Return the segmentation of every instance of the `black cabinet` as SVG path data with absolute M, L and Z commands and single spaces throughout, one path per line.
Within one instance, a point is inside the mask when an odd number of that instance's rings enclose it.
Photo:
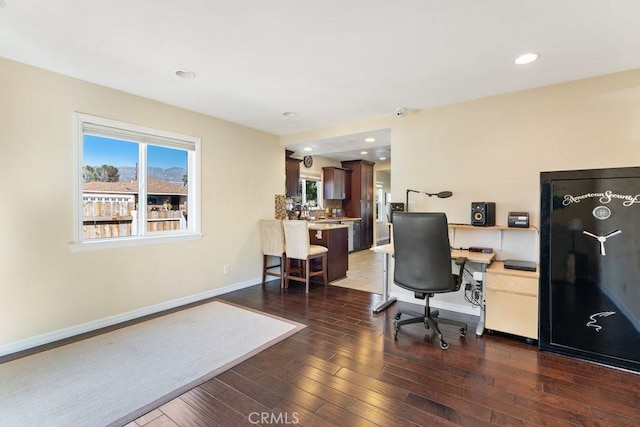
M 638 226 L 640 222 L 640 167 L 607 169 L 549 172 L 541 172 L 540 283 L 539 342 L 540 348 L 640 372 L 640 232 Z

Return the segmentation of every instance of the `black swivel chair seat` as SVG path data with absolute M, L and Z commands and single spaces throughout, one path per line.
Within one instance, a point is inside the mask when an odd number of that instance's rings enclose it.
M 429 302 L 433 295 L 439 293 L 454 292 L 460 289 L 466 258 L 457 258 L 454 263 L 459 267 L 458 274 L 452 274 L 450 247 L 447 219 L 445 213 L 417 213 L 395 212 L 393 216 L 393 233 L 395 268 L 394 273 L 394 283 L 403 288 L 414 292 L 415 298 L 426 299 L 424 314 L 401 310 L 397 312 L 394 323 L 395 329 L 394 335 L 397 340 L 398 329 L 403 325 L 414 323 L 423 323 L 427 329 L 432 329 L 438 335 L 441 349 L 446 349 L 450 346 L 444 339 L 437 323 L 451 324 L 459 327 L 459 334 L 464 337 L 468 326 L 462 322 L 440 318 L 437 310 L 431 310 Z M 403 314 L 415 316 L 404 320 L 399 320 Z

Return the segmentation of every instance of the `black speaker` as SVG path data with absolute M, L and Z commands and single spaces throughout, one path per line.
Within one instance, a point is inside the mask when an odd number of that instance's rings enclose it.
M 471 225 L 478 226 L 491 226 L 495 225 L 495 202 L 472 202 L 471 207 Z

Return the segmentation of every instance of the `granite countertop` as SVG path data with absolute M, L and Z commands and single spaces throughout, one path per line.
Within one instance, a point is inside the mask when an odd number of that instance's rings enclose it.
M 330 223 L 314 222 L 309 222 L 308 226 L 310 230 L 320 231 L 325 230 L 337 229 L 342 228 L 348 228 L 348 225 L 344 224 L 334 224 Z
M 318 219 L 313 220 L 310 222 L 317 223 L 334 223 L 337 221 L 358 221 L 362 219 L 360 217 L 354 218 L 356 217 L 338 217 L 336 218 L 332 217 L 328 217 L 330 218 Z

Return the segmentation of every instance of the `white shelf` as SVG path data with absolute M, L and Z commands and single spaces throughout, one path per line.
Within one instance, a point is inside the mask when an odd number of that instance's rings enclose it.
M 486 226 L 476 226 L 469 224 L 458 224 L 452 223 L 448 224 L 449 228 L 453 231 L 452 241 L 455 242 L 456 234 L 456 230 L 463 230 L 486 231 L 496 231 L 500 233 L 500 245 L 499 250 L 502 251 L 503 243 L 503 231 L 524 231 L 528 232 L 535 231 L 537 236 L 539 235 L 539 230 L 535 227 L 530 226 L 525 228 L 523 227 L 510 227 L 502 225 Z M 536 239 L 536 246 L 537 244 L 537 237 Z

